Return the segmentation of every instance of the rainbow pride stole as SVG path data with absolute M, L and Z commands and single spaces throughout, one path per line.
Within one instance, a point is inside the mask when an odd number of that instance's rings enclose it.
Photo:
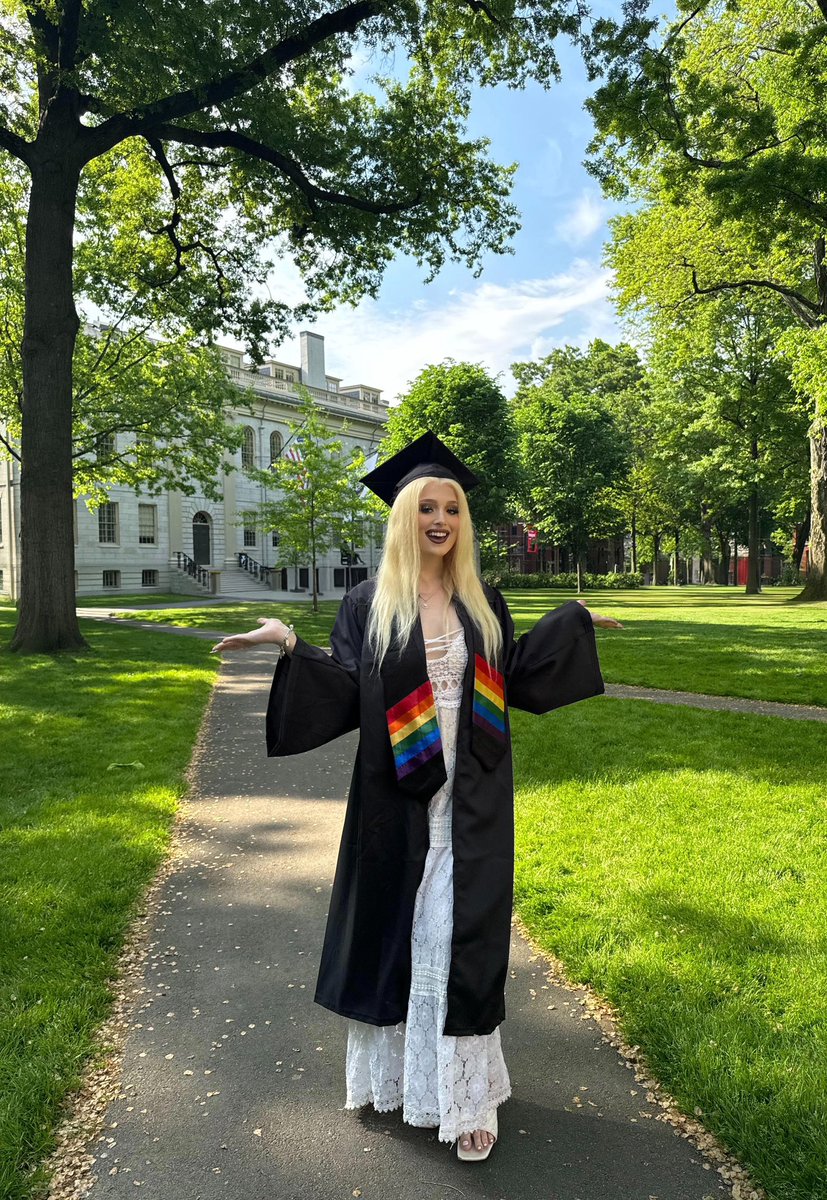
M 475 726 L 499 744 L 506 743 L 505 699 L 503 675 L 480 655 L 475 654 L 475 671 L 473 709 L 473 721 Z
M 397 779 L 401 780 L 433 758 L 442 753 L 442 743 L 431 682 L 427 681 L 386 711 L 387 721 L 396 769 Z

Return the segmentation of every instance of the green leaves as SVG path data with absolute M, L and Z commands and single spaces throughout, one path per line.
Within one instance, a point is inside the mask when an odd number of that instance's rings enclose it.
M 363 547 L 370 538 L 370 513 L 362 495 L 361 476 L 364 472 L 365 457 L 361 450 L 345 452 L 341 439 L 331 434 L 324 415 L 307 390 L 303 389 L 300 418 L 290 424 L 291 432 L 281 454 L 268 471 L 249 471 L 250 475 L 263 485 L 267 497 L 253 513 L 244 514 L 265 530 L 277 532 L 280 565 L 294 567 L 310 563 L 312 589 L 316 609 L 315 570 L 318 558 L 337 545 Z
M 388 458 L 426 431 L 433 431 L 479 478 L 481 483 L 469 493 L 469 505 L 474 522 L 481 527 L 505 521 L 513 510 L 519 475 L 516 440 L 511 409 L 502 391 L 481 365 L 449 360 L 424 368 L 398 405 L 390 410 L 387 433 L 381 445 L 382 459 Z
M 570 346 L 554 352 L 538 364 L 515 364 L 514 371 L 520 384 L 514 407 L 525 481 L 523 507 L 527 519 L 536 521 L 544 537 L 566 545 L 578 557 L 582 556 L 590 538 L 611 536 L 624 530 L 624 518 L 616 488 L 632 462 L 631 406 L 641 394 L 642 370 L 631 347 L 612 348 L 601 342 L 594 342 L 586 355 Z

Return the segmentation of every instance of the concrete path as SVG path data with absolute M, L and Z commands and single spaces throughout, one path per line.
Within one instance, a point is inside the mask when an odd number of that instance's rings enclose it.
M 397 1114 L 343 1111 L 345 1022 L 311 1002 L 356 738 L 352 736 L 307 755 L 268 761 L 263 752 L 263 716 L 274 659 L 269 648 L 225 661 L 195 765 L 195 788 L 183 816 L 180 855 L 164 886 L 146 968 L 143 1001 L 127 1040 L 121 1096 L 110 1105 L 102 1137 L 90 1148 L 98 1157 L 91 1200 L 219 1200 L 458 1200 L 701 1200 L 731 1194 L 708 1163 L 663 1120 L 641 1086 L 578 1002 L 583 994 L 552 984 L 526 941 L 515 931 L 503 1042 L 515 1094 L 500 1110 L 500 1143 L 485 1164 L 462 1164 L 431 1130 L 408 1128 Z
M 607 683 L 605 695 L 610 698 L 641 699 L 657 703 L 696 707 L 714 710 L 722 710 L 799 720 L 827 722 L 827 707 L 804 705 L 757 700 L 746 698 L 721 696 Z

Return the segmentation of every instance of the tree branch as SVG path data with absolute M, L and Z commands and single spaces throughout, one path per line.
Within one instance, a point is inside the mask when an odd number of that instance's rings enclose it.
M 58 28 L 58 65 L 61 70 L 70 71 L 75 69 L 80 19 L 84 0 L 63 0 L 63 8 Z
M 10 443 L 2 433 L 0 433 L 0 442 L 14 459 L 19 462 L 21 461 L 21 457 L 20 453 L 16 451 Z
M 153 132 L 166 140 L 204 148 L 219 149 L 224 148 L 233 149 L 274 166 L 293 181 L 308 200 L 311 212 L 316 213 L 316 201 L 324 201 L 375 214 L 387 214 L 404 211 L 415 206 L 422 201 L 419 193 L 408 199 L 385 203 L 373 201 L 319 187 L 310 180 L 295 161 L 286 155 L 233 130 L 213 131 L 199 131 L 168 125 L 154 127 Z
M 806 312 L 812 318 L 809 323 L 813 326 L 822 324 L 827 316 L 820 306 L 792 288 L 762 279 L 744 279 L 737 281 L 716 283 L 703 288 L 698 282 L 697 271 L 691 263 L 685 262 L 681 265 L 691 269 L 692 275 L 693 294 L 700 295 L 716 294 L 726 291 L 745 290 L 755 288 L 770 290 L 782 296 L 789 304 L 794 305 L 796 311 Z
M 126 137 L 157 129 L 158 124 L 181 119 L 220 105 L 229 100 L 245 94 L 272 76 L 282 67 L 301 58 L 333 35 L 353 32 L 368 19 L 379 14 L 389 7 L 388 0 L 355 0 L 342 8 L 319 17 L 295 34 L 285 38 L 247 62 L 232 64 L 224 75 L 199 87 L 186 89 L 159 99 L 147 105 L 111 117 L 89 131 L 89 155 L 94 157 L 111 148 Z M 97 110 L 94 97 L 85 97 L 84 101 L 90 111 Z
M 0 126 L 0 148 L 5 150 L 25 163 L 28 163 L 28 152 L 30 144 L 18 135 L 4 127 Z

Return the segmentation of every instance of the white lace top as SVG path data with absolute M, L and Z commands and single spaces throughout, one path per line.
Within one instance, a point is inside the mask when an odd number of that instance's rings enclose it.
M 346 1072 L 348 1108 L 370 1103 L 380 1112 L 403 1106 L 403 1120 L 415 1126 L 438 1127 L 440 1141 L 452 1142 L 465 1132 L 490 1127 L 490 1112 L 510 1095 L 510 1081 L 502 1055 L 499 1028 L 489 1035 L 444 1036 L 453 916 L 452 793 L 455 766 L 457 728 L 467 656 L 462 626 L 426 641 L 427 670 L 436 701 L 447 776 L 446 782 L 429 802 L 428 815 L 430 845 L 415 905 L 412 932 L 412 978 L 406 1023 L 388 1027 L 376 1027 L 349 1020 Z

